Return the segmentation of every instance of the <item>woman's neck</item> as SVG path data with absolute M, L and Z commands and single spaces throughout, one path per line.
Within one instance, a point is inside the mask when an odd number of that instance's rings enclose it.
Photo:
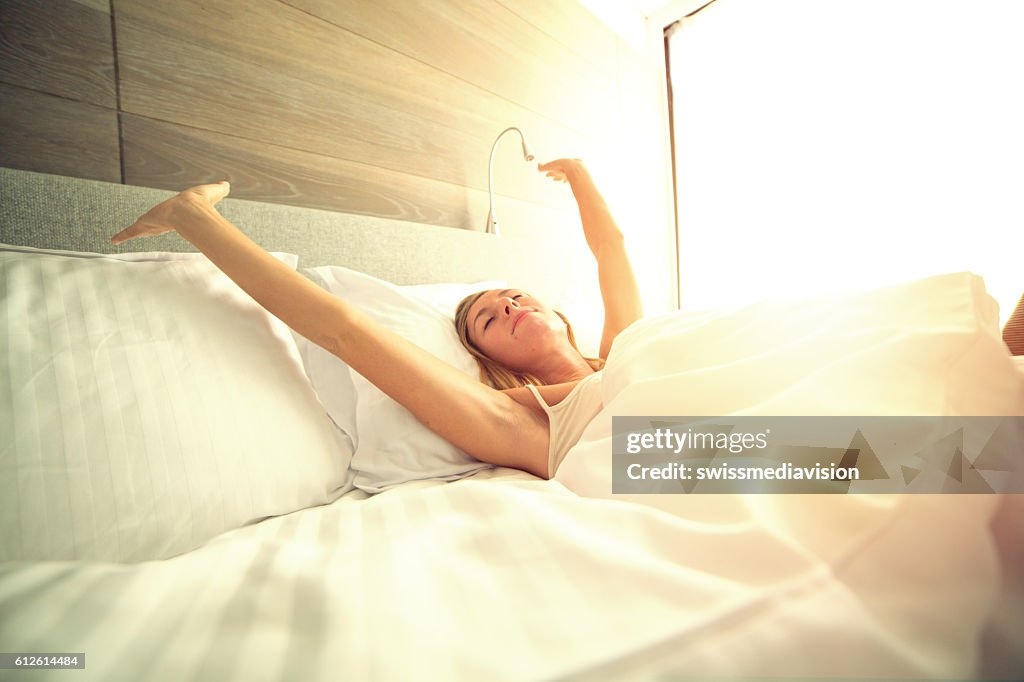
M 545 358 L 545 362 L 532 373 L 546 384 L 557 384 L 578 381 L 594 373 L 595 369 L 574 349 L 570 348 L 565 352 L 552 354 Z

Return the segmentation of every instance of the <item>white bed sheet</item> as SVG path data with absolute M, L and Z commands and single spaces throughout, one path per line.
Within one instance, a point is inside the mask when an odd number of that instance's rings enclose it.
M 355 490 L 330 505 L 305 510 L 226 533 L 199 549 L 171 559 L 137 564 L 51 562 L 0 564 L 0 641 L 6 651 L 85 652 L 87 668 L 74 679 L 111 680 L 373 679 L 378 680 L 531 680 L 578 676 L 582 679 L 645 679 L 667 671 L 720 675 L 971 676 L 978 663 L 980 632 L 997 595 L 998 561 L 987 524 L 998 501 L 997 496 L 893 496 L 855 523 L 823 504 L 818 522 L 842 524 L 848 546 L 826 558 L 804 546 L 798 526 L 785 533 L 773 520 L 770 496 L 692 496 L 702 522 L 623 502 L 579 498 L 555 481 L 544 481 L 511 469 L 493 469 L 455 483 L 417 482 L 371 497 Z M 24 670 L 10 679 L 39 679 Z

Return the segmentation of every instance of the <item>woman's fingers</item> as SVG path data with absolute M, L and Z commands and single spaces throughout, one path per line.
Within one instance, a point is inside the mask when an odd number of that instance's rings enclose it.
M 543 171 L 550 170 L 564 170 L 568 167 L 582 165 L 582 160 L 575 158 L 560 158 L 544 163 L 538 163 L 538 169 Z
M 538 170 L 545 173 L 547 177 L 551 178 L 557 181 L 566 181 L 566 176 L 563 170 L 558 165 L 557 160 L 542 164 L 538 164 Z
M 111 239 L 112 244 L 118 244 L 128 240 L 134 237 L 131 233 L 131 228 L 129 227 L 114 235 Z
M 217 203 L 224 198 L 230 193 L 230 184 L 227 180 L 223 180 L 216 183 L 200 185 L 189 188 L 184 192 L 190 192 L 201 196 L 213 205 Z
M 111 241 L 113 244 L 117 244 L 142 236 L 147 236 L 144 229 L 141 218 L 131 225 L 118 233 L 112 237 Z
M 557 181 L 564 182 L 568 182 L 568 175 L 576 168 L 581 165 L 580 159 L 561 158 L 544 163 L 538 163 L 538 170 L 546 173 L 547 176 Z
M 197 199 L 212 206 L 228 195 L 230 191 L 230 183 L 224 180 L 216 183 L 193 186 L 155 206 L 129 226 L 111 238 L 112 244 L 118 244 L 138 237 L 155 236 L 175 230 L 182 220 L 189 220 L 190 208 L 194 209 Z
M 174 230 L 170 226 L 158 224 L 144 220 L 145 216 L 117 234 L 110 240 L 114 245 L 139 237 L 150 236 L 155 236 Z

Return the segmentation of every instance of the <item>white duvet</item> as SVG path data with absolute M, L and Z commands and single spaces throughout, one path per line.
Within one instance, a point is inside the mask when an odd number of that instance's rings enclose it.
M 761 676 L 971 678 L 982 668 L 982 638 L 1005 598 L 999 553 L 1019 546 L 1019 539 L 993 536 L 989 526 L 1001 500 L 997 495 L 784 496 L 746 495 L 611 496 L 610 419 L 615 414 L 819 413 L 878 408 L 889 415 L 979 409 L 986 414 L 1024 414 L 1024 375 L 1014 369 L 991 326 L 992 302 L 967 274 L 917 290 L 934 298 L 895 291 L 843 301 L 755 306 L 745 311 L 676 315 L 639 322 L 618 340 L 604 377 L 605 407 L 550 482 L 508 469 L 486 470 L 460 482 L 411 482 L 370 498 L 354 490 L 337 501 L 231 531 L 178 558 L 134 564 L 49 562 L 0 564 L 0 650 L 86 652 L 86 670 L 75 679 L 118 680 L 366 679 L 405 680 L 653 679 L 662 676 Z M 900 302 L 934 301 L 932 312 L 917 307 L 889 316 Z M 1018 619 L 1000 623 L 1002 640 L 1020 633 Z M 11 679 L 37 679 L 25 671 Z
M 555 478 L 581 496 L 613 498 L 652 507 L 689 523 L 730 549 L 694 546 L 694 551 L 729 557 L 735 578 L 757 584 L 773 605 L 759 617 L 734 618 L 713 637 L 723 648 L 703 647 L 688 638 L 665 656 L 690 673 L 934 676 L 969 676 L 968 662 L 986 612 L 1001 588 L 994 578 L 988 522 L 999 500 L 997 495 L 612 495 L 612 416 L 761 415 L 848 415 L 983 416 L 1024 415 L 1024 380 L 1000 338 L 998 308 L 978 276 L 967 272 L 946 274 L 870 291 L 800 300 L 763 302 L 740 309 L 677 314 L 642 320 L 621 334 L 610 353 L 603 383 L 605 407 L 564 460 Z M 748 535 L 741 539 L 717 532 L 727 520 Z M 1024 622 L 1018 618 L 1008 635 L 1024 643 Z M 732 650 L 726 662 L 715 651 Z M 1013 549 L 1024 542 L 1010 536 Z
M 609 356 L 602 385 L 604 408 L 560 466 L 556 478 L 579 495 L 610 496 L 612 416 L 779 415 L 978 416 L 1024 415 L 1024 384 L 1000 335 L 998 307 L 977 275 L 964 272 L 940 275 L 870 291 L 789 301 L 766 301 L 739 309 L 680 313 L 640 320 L 618 336 Z M 674 499 L 647 501 L 643 495 L 636 501 L 671 504 Z

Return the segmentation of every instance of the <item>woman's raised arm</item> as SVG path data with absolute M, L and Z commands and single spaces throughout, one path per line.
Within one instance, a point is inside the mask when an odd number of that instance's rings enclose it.
M 613 341 L 618 333 L 643 316 L 642 304 L 637 283 L 625 247 L 623 235 L 615 222 L 607 205 L 586 168 L 579 159 L 560 159 L 538 165 L 538 169 L 557 180 L 568 182 L 576 199 L 587 243 L 597 262 L 600 289 L 604 307 L 604 324 L 599 356 L 606 359 Z
M 255 301 L 301 335 L 334 354 L 415 415 L 427 427 L 472 456 L 486 462 L 523 469 L 541 477 L 547 478 L 548 431 L 546 422 L 536 412 L 459 371 L 377 323 L 349 303 L 325 291 L 269 254 L 216 211 L 214 205 L 229 193 L 228 182 L 192 187 L 154 207 L 130 226 L 111 239 L 116 244 L 138 237 L 156 235 L 175 230 L 202 252 Z

